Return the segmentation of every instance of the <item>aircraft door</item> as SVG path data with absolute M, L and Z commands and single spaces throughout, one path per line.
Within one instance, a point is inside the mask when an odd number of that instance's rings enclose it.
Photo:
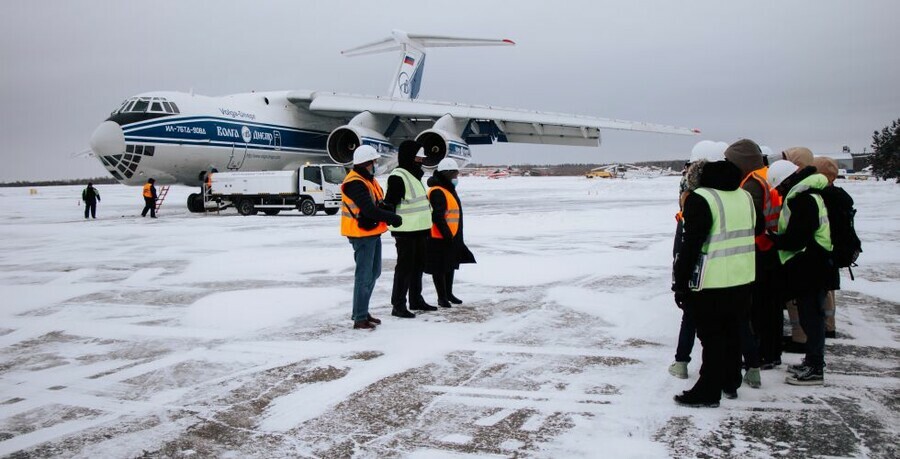
M 321 170 L 319 166 L 304 166 L 303 168 L 302 191 L 309 193 L 323 193 L 322 184 Z
M 233 144 L 232 152 L 227 167 L 230 170 L 238 170 L 242 167 L 247 151 L 247 146 L 243 145 Z

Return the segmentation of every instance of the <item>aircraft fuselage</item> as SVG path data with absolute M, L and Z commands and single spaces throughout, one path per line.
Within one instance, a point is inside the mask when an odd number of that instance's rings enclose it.
M 341 118 L 317 116 L 303 110 L 285 99 L 288 91 L 238 94 L 220 97 L 211 97 L 175 92 L 150 92 L 131 97 L 96 129 L 91 139 L 91 148 L 106 169 L 120 182 L 127 185 L 140 185 L 152 177 L 162 184 L 200 185 L 206 172 L 280 170 L 294 168 L 305 163 L 330 162 L 325 148 L 330 131 L 348 121 Z

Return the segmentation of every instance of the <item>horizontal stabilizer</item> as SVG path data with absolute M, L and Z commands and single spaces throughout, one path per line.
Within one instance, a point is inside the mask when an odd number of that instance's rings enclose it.
M 459 47 L 482 46 L 510 46 L 515 44 L 512 40 L 503 39 L 470 38 L 432 35 L 412 34 L 393 29 L 391 37 L 342 51 L 342 54 L 349 57 L 382 53 L 406 49 L 405 45 L 420 49 L 436 47 Z

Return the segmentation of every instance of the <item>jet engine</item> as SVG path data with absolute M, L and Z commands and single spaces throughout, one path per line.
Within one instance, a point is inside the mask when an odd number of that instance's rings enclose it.
M 469 145 L 465 143 L 461 137 L 440 129 L 433 128 L 424 131 L 417 136 L 416 141 L 420 143 L 423 147 L 426 157 L 423 161 L 423 166 L 430 168 L 436 167 L 440 160 L 447 156 L 458 162 L 462 166 L 469 161 L 471 155 Z
M 332 131 L 327 140 L 327 151 L 329 156 L 335 163 L 347 165 L 352 163 L 353 153 L 358 146 L 365 144 L 373 146 L 379 153 L 388 154 L 393 153 L 395 149 L 385 137 L 376 131 L 360 126 L 344 125 Z

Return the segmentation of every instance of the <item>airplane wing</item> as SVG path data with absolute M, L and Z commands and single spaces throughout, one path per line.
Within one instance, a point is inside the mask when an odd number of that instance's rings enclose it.
M 605 129 L 687 135 L 696 135 L 700 130 L 670 126 L 576 115 L 434 101 L 416 100 L 315 91 L 293 91 L 287 95 L 290 102 L 317 115 L 351 118 L 362 112 L 397 117 L 400 127 L 413 137 L 419 132 L 429 128 L 439 119 L 448 115 L 457 120 L 466 120 L 470 123 L 462 137 L 470 144 L 487 144 L 495 142 L 528 143 L 582 146 L 595 146 L 599 144 L 600 130 Z

